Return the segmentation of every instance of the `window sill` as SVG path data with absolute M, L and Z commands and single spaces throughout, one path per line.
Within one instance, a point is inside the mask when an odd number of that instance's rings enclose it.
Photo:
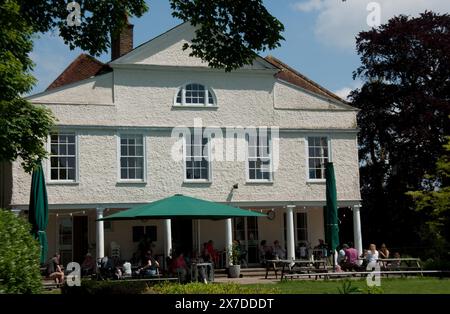
M 267 181 L 269 180 L 247 180 L 245 184 L 248 185 L 273 185 L 273 180 Z
M 214 110 L 218 109 L 218 106 L 199 105 L 174 105 L 173 104 L 172 109 L 203 109 L 201 110 L 210 109 Z
M 146 185 L 147 183 L 146 181 L 140 180 L 121 180 L 116 182 L 116 185 Z
M 210 184 L 213 182 L 210 180 L 186 180 L 186 178 L 183 182 L 183 184 Z
M 47 180 L 46 185 L 79 185 L 79 182 L 77 181 L 48 181 Z
M 324 179 L 309 179 L 305 182 L 308 184 L 325 184 L 326 182 L 326 180 Z

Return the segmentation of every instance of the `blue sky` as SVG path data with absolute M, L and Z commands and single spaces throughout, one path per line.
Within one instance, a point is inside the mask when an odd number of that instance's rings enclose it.
M 367 16 L 372 13 L 367 10 L 367 5 L 372 2 L 378 3 L 381 24 L 396 14 L 416 15 L 426 9 L 444 13 L 450 11 L 449 0 L 380 0 L 376 1 L 362 0 L 348 0 L 344 2 L 337 0 L 265 0 L 264 3 L 271 14 L 277 17 L 285 26 L 284 38 L 281 47 L 272 51 L 261 52 L 262 57 L 270 54 L 280 59 L 311 79 L 344 97 L 350 90 L 359 86 L 361 82 L 352 80 L 352 72 L 359 66 L 359 60 L 354 47 L 354 38 L 359 31 L 369 29 L 367 22 Z M 48 33 L 39 36 L 35 41 L 35 46 L 31 56 L 36 65 L 34 74 L 39 81 L 32 93 L 43 91 L 65 68 L 82 50 L 70 50 L 63 42 L 57 33 Z M 147 2 L 150 8 L 144 16 L 138 19 L 131 19 L 134 26 L 134 46 L 138 45 L 162 33 L 181 22 L 171 16 L 171 12 L 168 0 L 151 0 Z M 110 58 L 109 51 L 98 58 L 106 63 Z

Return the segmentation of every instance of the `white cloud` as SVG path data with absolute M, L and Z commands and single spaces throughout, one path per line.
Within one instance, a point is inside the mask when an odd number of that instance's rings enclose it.
M 349 100 L 347 99 L 351 91 L 361 87 L 362 86 L 362 82 L 359 80 L 356 81 L 354 81 L 352 85 L 351 83 L 351 86 L 346 86 L 334 91 L 335 94 L 345 100 Z
M 346 100 L 352 90 L 353 89 L 349 87 L 345 87 L 335 91 L 334 93 L 341 98 L 345 100 Z
M 322 0 L 307 0 L 309 1 L 298 2 L 300 3 L 295 3 L 293 6 L 295 10 L 302 12 L 310 12 L 316 10 L 318 10 L 322 8 L 324 3 Z
M 361 31 L 371 29 L 367 24 L 367 16 L 371 13 L 367 9 L 367 5 L 372 2 L 377 2 L 380 6 L 381 12 L 381 23 L 385 23 L 391 18 L 396 15 L 402 14 L 416 16 L 420 13 L 429 10 L 442 13 L 447 13 L 449 8 L 449 0 L 379 0 L 375 1 L 371 0 L 348 0 L 344 2 L 340 0 L 324 0 L 320 1 L 312 0 L 298 2 L 293 5 L 294 10 L 306 12 L 317 11 L 317 15 L 315 29 L 315 35 L 318 40 L 328 45 L 346 50 L 350 49 L 353 50 L 355 46 L 355 37 Z

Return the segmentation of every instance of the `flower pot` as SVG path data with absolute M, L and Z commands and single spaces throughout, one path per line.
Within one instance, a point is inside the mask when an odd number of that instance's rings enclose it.
M 229 268 L 229 277 L 232 278 L 239 278 L 240 274 L 240 265 L 230 265 Z

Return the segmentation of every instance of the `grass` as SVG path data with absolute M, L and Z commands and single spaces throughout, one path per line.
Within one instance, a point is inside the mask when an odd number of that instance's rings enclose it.
M 387 294 L 450 294 L 450 279 L 424 278 L 403 278 L 389 279 L 383 278 L 381 281 L 381 288 L 380 292 Z M 282 294 L 338 294 L 340 289 L 342 290 L 345 280 L 319 281 L 305 281 L 296 280 L 277 283 L 275 286 Z M 351 285 L 366 293 L 368 288 L 365 279 L 361 280 L 352 280 Z M 256 288 L 263 288 L 269 285 L 274 286 L 273 284 L 256 284 L 254 285 L 247 285 Z
M 168 284 L 158 285 L 149 289 L 146 293 L 179 294 L 191 293 L 196 294 L 256 294 L 260 293 L 303 294 L 340 294 L 339 290 L 345 290 L 345 284 L 348 291 L 356 289 L 359 293 L 368 293 L 368 288 L 365 280 L 356 279 L 351 281 L 350 289 L 348 289 L 348 280 L 315 281 L 297 280 L 266 284 L 219 284 L 207 285 L 195 283 L 185 285 L 175 284 Z M 380 287 L 371 292 L 389 294 L 450 294 L 450 279 L 424 278 L 399 278 L 391 279 L 382 278 Z M 42 291 L 43 294 L 61 294 L 61 289 L 47 291 Z

